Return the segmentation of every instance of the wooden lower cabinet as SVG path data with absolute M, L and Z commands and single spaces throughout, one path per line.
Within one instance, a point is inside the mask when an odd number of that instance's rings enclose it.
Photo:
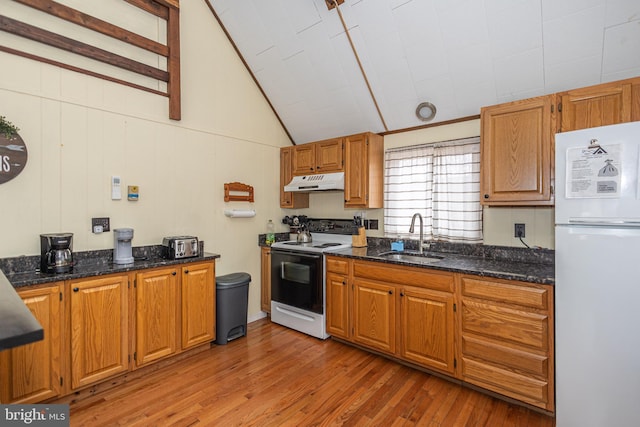
M 173 354 L 178 350 L 178 344 L 176 339 L 178 320 L 178 309 L 180 290 L 178 283 L 178 266 L 173 266 L 169 268 L 156 269 L 137 273 L 135 281 L 136 318 L 135 337 L 135 349 L 134 358 L 136 366 L 141 366 Z
M 61 393 L 62 383 L 62 376 L 61 363 L 62 352 L 61 323 L 63 282 L 57 282 L 50 286 L 17 291 L 20 297 L 44 330 L 44 339 L 40 341 L 10 349 L 0 352 L 0 403 L 33 403 L 56 397 Z
M 460 342 L 461 364 L 461 379 L 470 383 L 549 411 L 554 412 L 554 377 L 553 290 L 551 286 L 468 276 L 461 276 Z
M 423 269 L 366 261 L 350 261 L 342 258 L 327 256 L 327 329 L 330 334 L 430 369 L 453 375 L 456 367 L 455 355 L 454 274 L 446 272 L 435 272 Z
M 394 354 L 396 349 L 396 293 L 395 286 L 354 277 L 353 284 L 353 341 L 383 352 Z
M 349 302 L 349 263 L 345 260 L 333 257 L 327 257 L 326 262 L 326 298 L 327 302 L 326 307 L 326 313 L 327 331 L 330 335 L 346 339 L 350 339 Z
M 356 260 L 328 255 L 326 259 L 327 271 L 327 332 L 333 336 L 449 376 L 550 412 L 554 412 L 554 371 L 553 286 L 489 278 L 394 264 Z
M 215 309 L 216 305 L 215 294 L 215 266 L 213 262 L 204 262 L 181 267 L 181 315 L 182 337 L 181 348 L 184 350 L 200 344 L 213 341 L 216 337 L 215 322 Z
M 128 275 L 113 275 L 90 279 L 80 279 L 67 282 L 70 293 L 71 387 L 75 389 L 99 381 L 128 370 L 128 281 Z
M 123 274 L 116 274 L 58 282 L 47 285 L 30 286 L 18 289 L 18 293 L 44 329 L 44 340 L 0 352 L 0 403 L 36 403 L 66 395 L 97 384 L 136 368 L 206 344 L 215 339 L 215 261 L 201 261 Z
M 271 311 L 271 247 L 262 247 L 261 250 L 261 309 L 263 312 L 270 313 Z
M 400 307 L 401 318 L 399 328 L 402 334 L 400 342 L 400 354 L 402 358 L 423 366 L 433 368 L 454 375 L 455 371 L 455 362 L 454 294 L 450 293 L 437 291 L 415 287 L 403 287 L 400 292 L 401 309 Z

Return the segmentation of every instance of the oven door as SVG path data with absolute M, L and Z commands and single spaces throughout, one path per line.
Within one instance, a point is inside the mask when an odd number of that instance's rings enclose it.
M 272 273 L 271 288 L 271 300 L 294 307 L 320 314 L 324 313 L 323 288 L 323 275 L 322 254 L 289 251 L 271 248 L 271 269 Z

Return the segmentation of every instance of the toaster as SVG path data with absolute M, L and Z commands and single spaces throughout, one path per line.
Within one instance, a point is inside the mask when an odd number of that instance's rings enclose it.
M 174 236 L 163 238 L 162 245 L 162 249 L 163 257 L 167 259 L 179 259 L 199 256 L 199 243 L 197 237 L 189 236 Z

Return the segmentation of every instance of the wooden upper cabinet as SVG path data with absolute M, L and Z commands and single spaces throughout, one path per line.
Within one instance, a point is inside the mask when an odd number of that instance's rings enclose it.
M 345 208 L 383 208 L 384 141 L 382 136 L 371 133 L 365 133 L 345 137 Z
M 290 182 L 293 176 L 310 175 L 326 173 L 345 172 L 345 208 L 383 208 L 384 141 L 382 136 L 371 133 L 363 133 L 355 135 L 281 148 L 281 169 L 280 173 L 281 191 L 280 204 L 282 208 L 307 208 L 309 204 L 309 193 L 291 192 L 284 192 L 282 188 Z
M 71 302 L 70 322 L 71 328 L 71 387 L 75 389 L 98 381 L 128 370 L 128 275 L 113 275 L 90 279 L 79 279 L 66 282 L 70 288 Z
M 307 175 L 316 173 L 315 168 L 316 163 L 315 152 L 315 146 L 312 144 L 304 144 L 300 145 L 293 146 L 292 169 L 292 175 Z
M 316 173 L 328 173 L 344 171 L 344 162 L 343 158 L 344 150 L 344 141 L 342 137 L 314 143 L 316 154 Z
M 280 208 L 309 208 L 309 193 L 289 192 L 284 192 L 284 186 L 290 182 L 293 176 L 292 167 L 293 169 L 293 155 L 295 147 L 283 147 L 280 151 Z
M 559 94 L 561 105 L 561 132 L 628 122 L 632 120 L 632 80 L 625 80 L 616 82 L 601 84 L 594 86 L 567 91 Z
M 325 173 L 338 172 L 344 171 L 343 152 L 344 143 L 343 138 L 336 138 L 327 140 L 294 146 L 293 155 L 293 175 L 304 175 Z
M 40 341 L 10 349 L 0 352 L 0 403 L 35 403 L 58 396 L 61 392 L 61 348 L 61 329 L 62 303 L 61 299 L 62 281 L 51 286 L 17 292 L 44 330 L 44 339 Z
M 554 111 L 555 95 L 544 96 L 487 107 L 481 108 L 481 203 L 487 205 L 553 205 L 552 183 L 553 175 L 553 141 L 555 130 L 555 115 Z

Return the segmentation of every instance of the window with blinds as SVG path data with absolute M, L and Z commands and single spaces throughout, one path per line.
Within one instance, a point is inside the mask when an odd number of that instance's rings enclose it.
M 480 204 L 480 137 L 390 149 L 385 152 L 385 190 L 384 228 L 386 237 L 418 238 L 419 232 L 416 227 L 415 233 L 409 234 L 409 228 L 413 214 L 420 213 L 424 221 L 423 233 L 426 240 L 439 240 L 453 242 L 482 243 L 482 208 Z

